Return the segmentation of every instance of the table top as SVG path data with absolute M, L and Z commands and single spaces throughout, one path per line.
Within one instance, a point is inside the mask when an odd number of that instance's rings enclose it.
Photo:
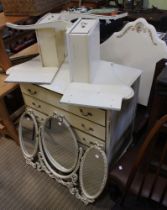
M 98 69 L 96 71 L 96 75 L 91 83 L 96 84 L 102 84 L 109 85 L 111 84 L 116 85 L 123 84 L 129 86 L 131 86 L 141 74 L 141 71 L 137 69 L 113 63 L 101 60 L 99 63 Z M 55 77 L 50 84 L 42 84 L 41 86 L 45 88 L 61 94 L 63 94 L 67 87 L 70 83 L 70 68 L 68 60 L 68 58 L 66 58 L 64 62 L 58 72 L 57 72 Z M 12 75 L 14 74 L 16 76 L 13 78 L 17 79 L 17 74 L 19 74 L 19 71 L 25 71 L 27 70 L 31 75 L 34 69 L 38 69 L 42 72 L 44 68 L 41 63 L 40 57 L 36 57 L 29 61 L 25 62 L 25 63 L 14 66 L 8 69 L 7 74 Z M 13 80 L 12 80 L 9 82 L 17 82 Z M 54 67 L 50 67 L 50 69 L 54 69 Z M 30 68 L 31 69 L 31 73 L 30 72 Z M 22 81 L 20 80 L 20 82 L 24 82 Z M 40 74 L 39 77 L 40 79 Z
M 99 60 L 99 64 L 96 70 L 96 74 L 92 80 L 90 84 L 84 83 L 76 83 L 76 85 L 70 81 L 70 68 L 69 63 L 67 57 L 57 73 L 56 72 L 58 70 L 53 67 L 42 67 L 40 57 L 37 57 L 25 63 L 9 68 L 7 72 L 9 75 L 5 81 L 9 82 L 32 83 L 37 83 L 38 86 L 41 83 L 47 83 L 42 81 L 49 78 L 50 70 L 56 70 L 52 78 L 50 84 L 43 84 L 39 86 L 43 86 L 42 87 L 57 93 L 64 95 L 61 102 L 76 105 L 81 105 L 90 107 L 108 109 L 117 110 L 117 111 L 121 109 L 123 99 L 129 99 L 134 96 L 134 92 L 131 86 L 141 75 L 141 71 L 137 69 L 113 63 L 105 61 Z M 37 78 L 39 81 L 35 82 L 34 78 Z M 110 100 L 105 100 L 107 98 Z M 42 76 L 44 73 L 44 77 Z
M 1 12 L 0 15 L 0 29 L 4 27 L 7 21 L 8 22 L 15 23 L 19 21 L 23 21 L 27 19 L 29 17 L 27 16 L 5 16 L 3 12 Z

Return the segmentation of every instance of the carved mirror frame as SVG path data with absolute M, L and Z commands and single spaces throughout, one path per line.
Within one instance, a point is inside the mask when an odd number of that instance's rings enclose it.
M 73 130 L 68 122 L 65 117 L 57 115 L 58 114 L 53 114 L 53 116 L 48 116 L 50 117 L 46 118 L 42 126 L 41 127 L 41 131 L 40 129 L 41 134 L 41 138 L 42 144 L 44 148 L 43 149 L 46 156 L 53 166 L 61 172 L 63 173 L 67 173 L 67 174 L 72 172 L 75 168 L 78 161 L 78 146 L 77 139 Z M 58 123 L 59 124 L 65 126 L 68 130 L 71 135 L 74 145 L 74 149 L 75 149 L 74 153 L 77 154 L 77 157 L 76 157 L 74 162 L 70 169 L 68 169 L 61 165 L 58 161 L 54 160 L 50 153 L 49 152 L 46 145 L 45 140 L 45 128 L 47 124 L 49 119 L 56 119 Z
M 64 116 L 61 116 L 55 113 L 53 113 L 53 115 L 48 117 L 40 128 L 40 140 L 39 142 L 40 156 L 39 158 L 41 163 L 43 166 L 45 171 L 50 174 L 56 178 L 63 179 L 67 179 L 72 178 L 72 182 L 73 181 L 75 182 L 73 179 L 78 179 L 78 175 L 76 173 L 79 168 L 80 162 L 80 160 L 82 156 L 82 148 L 79 148 L 78 146 L 77 139 L 74 132 L 71 127 L 67 120 L 66 120 Z M 61 167 L 56 167 L 56 162 L 57 161 L 53 162 L 47 160 L 48 158 L 46 154 L 45 154 L 46 152 L 44 148 L 44 131 L 45 125 L 47 121 L 50 118 L 55 118 L 62 123 L 62 122 L 66 125 L 70 132 L 72 136 L 75 143 L 76 149 L 78 150 L 78 154 L 76 159 L 75 162 L 70 170 L 65 171 L 61 171 L 60 168 Z
M 31 109 L 29 109 L 21 116 L 19 126 L 19 136 L 21 148 L 27 164 L 31 165 L 32 167 L 37 169 L 39 171 L 44 171 L 52 178 L 53 178 L 59 183 L 67 187 L 72 195 L 86 204 L 93 203 L 97 197 L 101 194 L 105 186 L 107 180 L 108 172 L 108 164 L 106 155 L 103 149 L 102 149 L 98 146 L 93 146 L 89 147 L 86 149 L 84 149 L 84 155 L 83 152 L 83 148 L 79 146 L 78 145 L 77 136 L 76 138 L 75 133 L 72 129 L 70 125 L 63 115 L 61 116 L 53 112 L 53 116 L 50 116 L 46 118 L 44 124 L 41 120 L 40 126 L 39 127 L 35 116 L 35 114 Z M 52 117 L 57 118 L 61 122 L 63 121 L 65 125 L 69 128 L 70 132 L 73 137 L 78 149 L 78 155 L 76 159 L 75 163 L 71 170 L 67 173 L 65 173 L 59 170 L 54 166 L 50 162 L 46 156 L 45 151 L 43 147 L 43 141 L 42 137 L 44 130 L 45 123 L 48 121 L 46 120 Z M 83 185 L 82 179 L 83 171 L 83 166 L 85 163 L 86 158 L 89 153 L 90 153 L 92 149 L 97 149 L 98 153 L 100 153 L 101 156 L 103 160 L 104 166 L 104 175 L 101 184 L 98 191 L 92 196 L 87 193 Z M 30 116 L 34 123 L 35 129 L 35 136 L 36 142 L 34 151 L 31 155 L 26 152 L 23 144 L 22 129 L 22 121 L 27 114 Z
M 38 152 L 39 140 L 39 130 L 37 122 L 35 116 L 32 111 L 32 110 L 29 109 L 25 111 L 22 115 L 19 122 L 19 130 L 18 128 L 19 134 L 19 138 L 21 149 L 25 158 L 25 159 L 29 160 L 33 160 L 35 156 L 36 156 Z M 22 122 L 24 118 L 26 115 L 30 116 L 30 117 L 32 120 L 34 124 L 35 130 L 34 140 L 36 141 L 35 143 L 34 150 L 32 154 L 29 154 L 26 150 L 25 146 L 24 145 L 24 138 L 22 134 L 23 134 L 22 131 Z
M 82 193 L 83 197 L 86 197 L 88 202 L 94 202 L 94 201 L 102 192 L 104 188 L 107 181 L 108 173 L 108 165 L 107 158 L 105 153 L 100 147 L 96 146 L 92 146 L 88 148 L 84 154 L 81 161 L 80 166 L 79 175 L 79 179 L 81 190 L 81 195 Z M 103 160 L 104 168 L 104 173 L 102 182 L 100 187 L 96 194 L 92 195 L 89 195 L 86 190 L 83 182 L 83 167 L 85 163 L 86 165 L 85 161 L 87 157 L 87 156 L 91 151 L 92 150 L 97 150 L 100 154 Z M 93 170 L 96 170 L 96 166 L 95 169 Z M 97 176 L 99 175 L 97 174 L 96 174 Z

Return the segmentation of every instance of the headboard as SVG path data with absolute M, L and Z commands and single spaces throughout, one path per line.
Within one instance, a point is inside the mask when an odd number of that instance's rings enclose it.
M 156 32 L 155 28 L 151 25 L 143 18 L 138 19 L 129 23 L 119 32 L 115 33 L 101 45 L 101 58 L 104 60 L 111 61 L 120 64 L 141 69 L 143 72 L 141 78 L 139 92 L 139 98 L 138 102 L 143 105 L 147 106 L 150 92 L 154 74 L 156 63 L 163 58 L 167 58 L 167 47 L 164 41 L 160 40 Z

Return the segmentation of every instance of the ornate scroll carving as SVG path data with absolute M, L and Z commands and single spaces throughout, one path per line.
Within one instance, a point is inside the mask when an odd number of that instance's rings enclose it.
M 140 19 L 137 20 L 131 23 L 127 24 L 127 28 L 125 25 L 124 31 L 123 29 L 117 36 L 117 38 L 122 38 L 127 32 L 131 30 L 132 31 L 136 31 L 138 33 L 148 33 L 149 36 L 151 40 L 154 45 L 158 45 L 157 44 L 154 39 L 153 37 L 153 33 L 149 25 L 145 20 L 140 18 Z
M 86 205 L 95 201 L 95 198 L 90 198 L 85 194 L 83 192 L 82 186 L 80 182 L 81 182 L 79 175 L 80 171 L 79 170 L 84 157 L 83 153 L 83 148 L 81 147 L 78 148 L 78 152 L 77 159 L 75 166 L 72 171 L 68 172 L 64 172 L 60 170 L 59 169 L 56 165 L 52 165 L 47 158 L 46 155 L 45 151 L 44 146 L 41 135 L 44 134 L 40 131 L 42 131 L 42 121 L 38 121 L 41 122 L 39 127 L 39 124 L 36 136 L 37 142 L 37 154 L 36 152 L 34 156 L 29 157 L 23 154 L 25 159 L 26 159 L 26 163 L 39 171 L 44 171 L 50 177 L 55 180 L 59 183 L 67 187 L 68 188 L 70 193 L 80 200 Z M 54 113 L 53 117 L 58 118 L 60 123 L 64 122 L 64 117 Z M 29 114 L 34 117 L 32 110 L 30 110 L 25 113 Z M 102 151 L 99 144 L 99 146 L 93 146 L 95 147 Z M 22 137 L 20 140 L 23 141 Z M 98 145 L 98 144 L 99 143 L 95 144 Z
M 33 160 L 33 159 L 25 157 L 26 161 L 26 164 L 31 165 L 33 168 L 39 170 L 37 171 L 42 171 L 43 170 L 41 165 L 40 162 L 36 161 L 35 163 Z

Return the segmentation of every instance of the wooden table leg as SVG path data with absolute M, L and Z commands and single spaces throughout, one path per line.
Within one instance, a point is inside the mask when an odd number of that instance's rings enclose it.
M 16 129 L 13 123 L 10 118 L 10 116 L 6 107 L 6 105 L 2 97 L 0 100 L 0 117 L 2 120 L 3 124 L 4 124 L 7 131 L 10 137 L 19 145 L 19 143 L 18 134 Z

